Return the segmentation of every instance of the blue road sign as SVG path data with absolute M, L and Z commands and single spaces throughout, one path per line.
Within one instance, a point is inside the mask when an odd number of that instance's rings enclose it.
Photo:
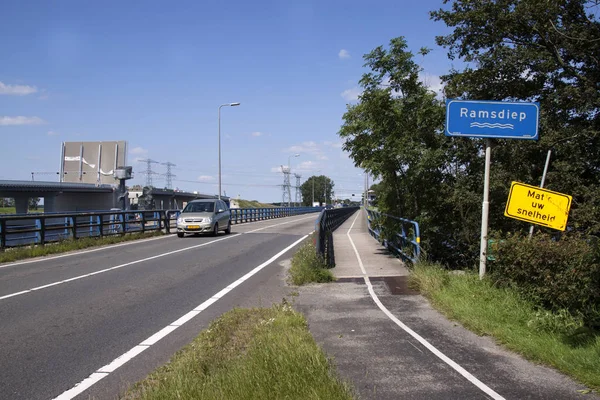
M 461 136 L 487 138 L 520 139 L 538 140 L 539 103 L 525 102 L 483 101 L 457 100 L 448 99 L 446 103 L 446 126 L 445 135 L 450 136 Z

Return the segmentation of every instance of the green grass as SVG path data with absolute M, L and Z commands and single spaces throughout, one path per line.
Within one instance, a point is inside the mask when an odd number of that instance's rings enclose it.
M 16 208 L 14 207 L 0 207 L 0 215 L 5 214 L 15 214 L 16 212 Z M 44 210 L 43 206 L 38 206 L 38 209 L 36 210 L 28 210 L 28 213 L 42 213 L 45 211 Z
M 539 310 L 531 303 L 525 300 L 512 290 L 494 287 L 488 279 L 480 281 L 476 273 L 468 273 L 461 275 L 450 274 L 438 266 L 424 263 L 416 265 L 411 275 L 411 285 L 419 290 L 430 299 L 434 307 L 478 334 L 491 336 L 510 350 L 520 353 L 528 359 L 551 366 L 596 390 L 600 388 L 600 333 L 587 330 L 574 318 L 568 315 L 558 315 Z
M 353 399 L 351 388 L 339 379 L 332 364 L 315 342 L 308 330 L 306 321 L 303 315 L 293 310 L 290 305 L 285 302 L 270 308 L 233 309 L 216 320 L 190 344 L 178 352 L 167 365 L 161 367 L 133 387 L 123 398 L 128 399 L 168 400 L 175 399 L 234 399 L 238 400 L 271 399 Z
M 133 233 L 122 236 L 117 235 L 113 236 L 108 236 L 100 238 L 83 238 L 75 240 L 65 240 L 60 242 L 47 244 L 43 246 L 38 245 L 25 247 L 10 248 L 0 253 L 0 263 L 11 262 L 31 258 L 61 253 L 93 247 L 147 238 L 164 235 L 162 232 L 150 232 L 148 233 Z
M 240 200 L 242 199 L 236 201 L 238 202 L 240 208 L 274 208 L 277 207 L 272 204 L 262 203 L 261 203 L 255 200 Z
M 306 241 L 294 255 L 291 262 L 291 267 L 289 271 L 289 282 L 295 285 L 301 285 L 312 282 L 321 283 L 334 281 L 335 279 L 333 275 L 327 267 L 324 261 L 317 253 L 314 244 L 313 246 L 314 234 L 310 239 Z

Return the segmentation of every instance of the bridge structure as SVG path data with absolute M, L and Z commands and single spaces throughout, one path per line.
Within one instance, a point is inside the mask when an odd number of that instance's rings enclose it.
M 44 212 L 68 212 L 108 210 L 122 207 L 119 198 L 120 194 L 116 185 L 65 182 L 26 181 L 13 180 L 0 180 L 0 198 L 11 198 L 15 199 L 16 214 L 27 214 L 30 198 L 44 198 Z M 152 188 L 146 194 L 154 201 L 153 208 L 160 209 L 172 209 L 183 208 L 187 202 L 199 198 L 216 198 L 216 195 L 156 188 Z M 229 198 L 222 195 L 222 199 L 229 203 Z M 143 194 L 140 190 L 138 197 Z

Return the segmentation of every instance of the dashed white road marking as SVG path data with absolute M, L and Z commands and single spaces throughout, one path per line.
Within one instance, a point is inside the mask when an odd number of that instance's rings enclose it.
M 393 322 L 419 342 L 432 353 L 489 396 L 495 400 L 506 400 L 502 396 L 486 385 L 458 364 L 444 354 L 422 337 L 402 322 L 387 309 L 380 300 L 374 291 L 373 287 L 364 267 L 361 257 L 351 237 L 350 233 L 357 219 L 362 213 L 362 209 L 354 219 L 347 233 L 347 236 L 352 246 L 369 292 L 373 300 L 376 304 Z
M 314 218 L 314 216 L 312 217 L 298 219 L 268 226 L 241 233 L 235 233 L 222 238 L 196 245 L 163 253 L 153 256 L 136 260 L 126 263 L 108 268 L 77 276 L 63 280 L 54 282 L 44 285 L 21 291 L 2 296 L 0 296 L 0 301 L 10 298 L 66 283 L 78 280 L 103 273 L 123 268 L 129 266 L 160 258 L 171 255 L 206 246 L 213 243 L 218 242 L 240 236 L 246 234 L 257 232 L 266 229 Z
M 108 364 L 100 368 L 72 388 L 58 396 L 53 400 L 68 400 L 72 399 L 86 390 L 132 359 L 193 318 L 223 297 L 232 290 L 267 266 L 304 240 L 309 235 L 305 235 L 266 261 L 255 268 L 220 291 L 204 302 L 172 323 L 157 332 Z
M 86 274 L 55 282 L 41 286 L 3 296 L 0 297 L 0 300 L 2 300 L 24 294 L 50 287 L 70 282 L 92 276 L 122 268 L 128 266 L 141 263 L 152 260 L 194 249 L 209 245 L 210 244 L 238 236 L 241 234 L 234 234 L 226 237 L 197 245 L 160 254 L 126 263 L 112 267 L 96 271 Z

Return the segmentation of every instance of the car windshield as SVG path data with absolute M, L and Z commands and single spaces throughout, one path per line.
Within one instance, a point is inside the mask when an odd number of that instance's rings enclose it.
M 214 211 L 215 203 L 213 202 L 194 202 L 192 203 L 188 203 L 184 210 L 183 209 L 183 213 L 190 213 L 195 212 L 193 213 L 204 212 L 212 212 Z

